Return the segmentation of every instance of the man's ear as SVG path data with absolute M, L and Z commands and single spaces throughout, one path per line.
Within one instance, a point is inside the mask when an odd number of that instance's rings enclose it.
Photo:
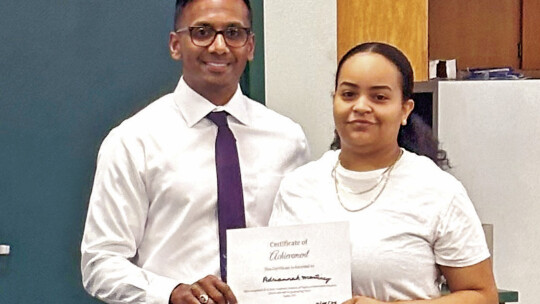
M 252 33 L 248 39 L 247 45 L 248 49 L 248 61 L 252 61 L 254 59 L 255 43 L 255 35 L 253 34 Z
M 180 37 L 174 32 L 170 32 L 169 37 L 169 49 L 171 58 L 175 60 L 182 60 L 181 51 Z

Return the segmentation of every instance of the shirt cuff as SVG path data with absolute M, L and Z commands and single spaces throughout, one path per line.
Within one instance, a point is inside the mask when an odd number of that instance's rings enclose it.
M 152 279 L 148 287 L 146 297 L 146 302 L 149 304 L 169 304 L 170 296 L 175 287 L 179 285 L 181 282 L 165 277 L 160 276 L 156 276 L 152 278 Z

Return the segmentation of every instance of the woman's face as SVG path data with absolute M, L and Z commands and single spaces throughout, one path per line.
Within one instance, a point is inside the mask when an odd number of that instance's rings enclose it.
M 333 111 L 336 128 L 341 140 L 341 146 L 343 150 L 350 149 L 360 152 L 371 152 L 383 149 L 392 149 L 397 147 L 397 138 L 400 126 L 410 113 L 415 105 L 412 99 L 403 102 L 402 91 L 402 79 L 397 67 L 390 61 L 383 56 L 375 53 L 357 53 L 343 63 L 339 76 L 333 104 Z

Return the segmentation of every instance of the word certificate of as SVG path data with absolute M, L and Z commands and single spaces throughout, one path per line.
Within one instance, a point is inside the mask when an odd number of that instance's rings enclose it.
M 351 284 L 351 256 L 349 224 L 345 222 L 326 223 L 275 227 L 236 229 L 227 230 L 227 282 L 235 294 L 239 304 L 249 304 L 253 303 L 264 304 L 317 304 L 324 303 L 328 304 L 341 303 L 352 297 Z

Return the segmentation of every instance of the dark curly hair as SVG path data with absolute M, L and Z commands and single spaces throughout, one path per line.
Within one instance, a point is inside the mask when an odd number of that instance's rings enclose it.
M 413 113 L 408 117 L 409 123 L 401 127 L 398 134 L 398 145 L 412 152 L 429 157 L 432 160 L 441 168 L 446 169 L 450 167 L 448 158 L 445 151 L 439 148 L 439 143 L 433 134 L 432 130 L 419 115 Z M 404 101 L 412 98 L 414 83 L 414 76 L 412 67 L 406 56 L 397 48 L 388 44 L 377 42 L 369 42 L 357 45 L 348 51 L 340 60 L 338 66 L 335 79 L 335 89 L 337 89 L 339 75 L 344 62 L 354 55 L 360 53 L 375 53 L 383 56 L 394 64 L 398 69 L 401 75 L 402 85 L 402 96 Z M 340 138 L 336 130 L 335 137 L 330 147 L 334 150 L 341 148 Z

